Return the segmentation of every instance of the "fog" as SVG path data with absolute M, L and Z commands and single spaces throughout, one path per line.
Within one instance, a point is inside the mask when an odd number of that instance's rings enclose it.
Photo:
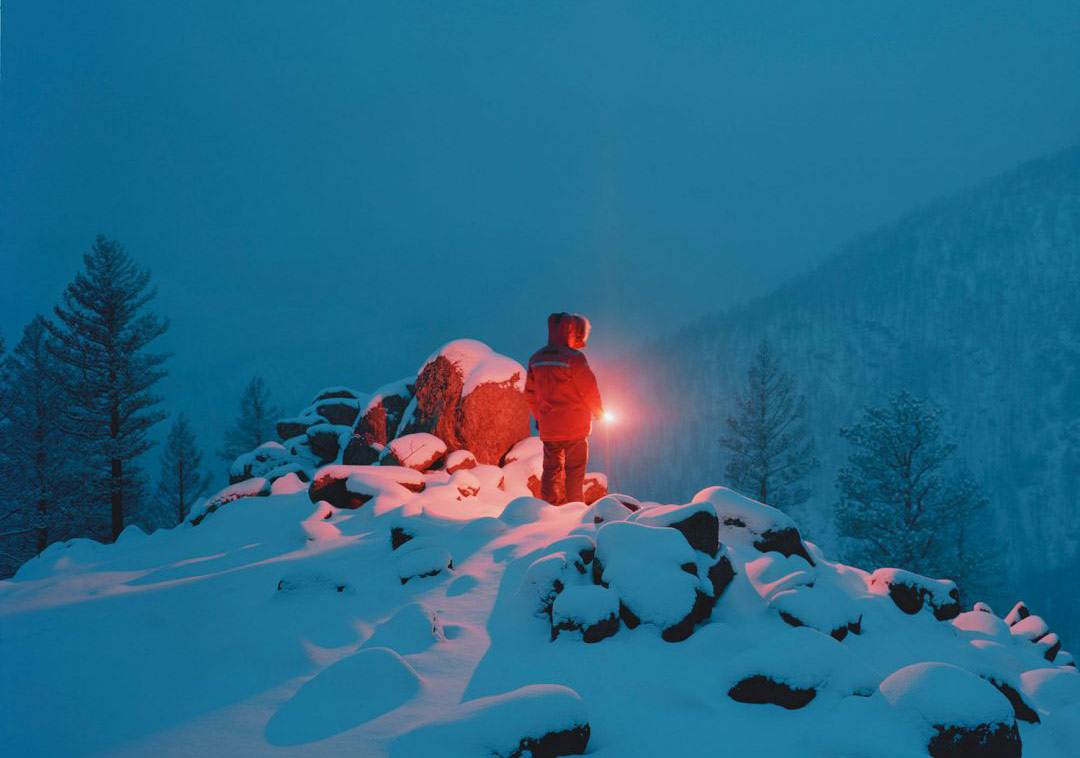
M 49 311 L 98 231 L 118 239 L 152 271 L 160 292 L 153 307 L 173 320 L 162 347 L 175 353 L 163 390 L 170 411 L 188 411 L 205 447 L 216 445 L 249 376 L 262 374 L 287 412 L 298 410 L 318 387 L 340 383 L 366 389 L 414 371 L 427 354 L 452 337 L 472 336 L 522 360 L 544 339 L 544 318 L 551 310 L 579 310 L 593 317 L 596 361 L 770 289 L 830 254 L 843 242 L 918 205 L 1077 140 L 1080 121 L 1080 7 L 1074 2 L 884 3 L 524 3 L 184 2 L 4 2 L 0 81 L 0 326 L 11 344 L 33 313 Z

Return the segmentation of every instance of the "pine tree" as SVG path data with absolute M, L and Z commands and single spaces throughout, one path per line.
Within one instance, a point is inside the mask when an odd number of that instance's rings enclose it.
M 43 317 L 37 316 L 25 327 L 21 340 L 4 363 L 8 406 L 7 421 L 0 430 L 0 480 L 3 484 L 0 538 L 4 539 L 5 568 L 12 570 L 27 559 L 44 550 L 50 543 L 81 534 L 87 526 L 80 506 L 87 493 L 83 456 L 70 437 L 64 434 L 61 424 L 66 394 L 55 378 L 64 369 L 46 347 L 48 332 Z
M 162 457 L 157 493 L 160 501 L 175 516 L 177 524 L 182 523 L 186 517 L 193 502 L 209 488 L 211 476 L 201 472 L 202 455 L 197 447 L 194 435 L 185 415 L 181 413 L 176 419 L 170 430 Z
M 982 518 L 988 502 L 977 483 L 950 462 L 957 446 L 945 437 L 941 423 L 941 411 L 903 391 L 891 397 L 883 407 L 868 407 L 858 424 L 841 429 L 841 436 L 855 448 L 837 477 L 840 496 L 836 511 L 837 527 L 848 543 L 845 553 L 847 559 L 866 568 L 899 567 L 927 575 L 954 579 L 963 589 L 983 589 L 984 580 L 996 563 L 998 548 Z
M 803 504 L 809 497 L 810 491 L 805 484 L 806 476 L 820 465 L 815 455 L 815 445 L 806 423 L 807 407 L 805 396 L 797 394 L 793 378 L 782 367 L 766 341 L 762 341 L 748 370 L 745 388 L 736 398 L 737 415 L 727 417 L 728 434 L 720 443 L 731 453 L 725 472 L 732 487 L 760 501 L 782 509 L 788 509 Z
M 169 322 L 146 309 L 156 294 L 147 269 L 140 267 L 118 243 L 99 234 L 89 252 L 84 255 L 84 268 L 64 290 L 61 303 L 53 309 L 58 323 L 47 322 L 56 356 L 73 369 L 74 379 L 67 384 L 69 412 L 65 429 L 94 450 L 104 463 L 101 475 L 109 500 L 111 537 L 115 539 L 124 528 L 126 511 L 134 508 L 145 481 L 137 459 L 153 445 L 146 432 L 166 416 L 157 406 L 162 399 L 151 391 L 156 383 L 167 374 L 162 367 L 169 354 L 147 352 L 148 345 L 167 331 Z
M 230 462 L 240 455 L 249 452 L 265 442 L 277 439 L 276 422 L 282 414 L 281 410 L 271 403 L 270 394 L 262 378 L 257 376 L 251 379 L 241 395 L 239 413 L 232 427 L 225 431 L 223 446 L 218 455 Z

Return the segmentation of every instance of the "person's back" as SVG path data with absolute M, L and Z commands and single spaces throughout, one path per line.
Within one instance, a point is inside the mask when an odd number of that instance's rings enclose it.
M 583 500 L 583 484 L 588 455 L 587 437 L 591 431 L 592 419 L 600 417 L 603 411 L 596 380 L 583 354 L 576 348 L 584 348 L 591 326 L 586 318 L 577 314 L 555 313 L 548 318 L 548 343 L 530 358 L 526 383 L 526 395 L 544 445 L 544 463 L 541 490 L 542 498 L 554 504 Z M 558 496 L 559 483 L 565 483 L 564 497 Z

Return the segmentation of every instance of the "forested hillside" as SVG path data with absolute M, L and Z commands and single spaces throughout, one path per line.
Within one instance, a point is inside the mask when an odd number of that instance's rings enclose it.
M 850 452 L 837 431 L 857 421 L 865 405 L 882 403 L 889 394 L 904 388 L 945 410 L 945 427 L 958 444 L 957 454 L 989 495 L 993 529 L 1002 537 L 1003 596 L 1023 594 L 1052 605 L 1038 580 L 1076 563 L 1080 518 L 1080 146 L 1028 164 L 959 195 L 921 209 L 854 242 L 828 262 L 764 298 L 700 322 L 650 348 L 649 373 L 641 379 L 635 407 L 648 418 L 616 452 L 622 489 L 679 498 L 684 482 L 721 481 L 727 455 L 719 443 L 752 354 L 762 339 L 768 340 L 807 397 L 809 420 L 822 464 L 812 477 L 813 495 L 801 517 L 815 539 L 832 547 L 837 538 L 831 516 L 836 499 L 835 474 Z M 1076 625 L 1075 610 L 1057 607 L 1061 623 Z

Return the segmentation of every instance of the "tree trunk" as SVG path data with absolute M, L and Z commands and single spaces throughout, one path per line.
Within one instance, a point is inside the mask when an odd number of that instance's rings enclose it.
M 114 458 L 111 462 L 111 525 L 113 542 L 117 539 L 123 529 L 122 469 L 122 460 Z
M 41 554 L 48 545 L 48 527 L 46 519 L 47 509 L 47 499 L 42 497 L 37 500 L 37 506 L 38 516 L 40 520 L 37 537 L 37 554 Z
M 123 529 L 122 461 L 118 458 L 111 458 L 111 518 L 112 536 L 113 542 L 117 539 Z M 114 450 L 119 436 L 119 409 L 114 405 L 111 412 L 110 427 L 110 434 Z

